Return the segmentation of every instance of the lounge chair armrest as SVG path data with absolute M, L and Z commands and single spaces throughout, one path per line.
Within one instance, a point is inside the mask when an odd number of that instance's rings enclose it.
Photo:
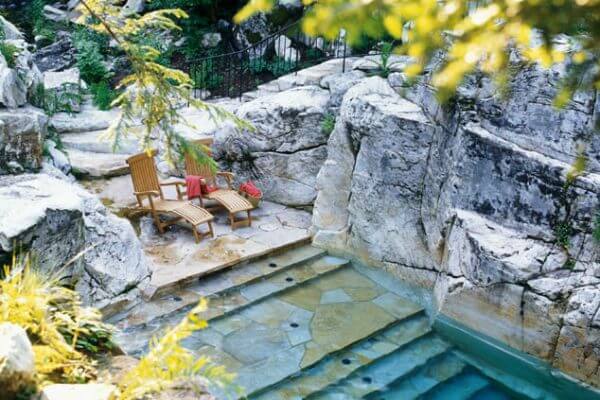
M 175 180 L 173 180 L 159 183 L 162 186 L 175 186 L 177 192 L 177 196 L 178 200 L 182 200 L 183 198 L 183 194 L 180 188 L 180 186 L 186 186 L 186 182 L 182 180 L 178 179 Z
M 217 172 L 216 175 L 218 177 L 220 176 L 224 178 L 230 190 L 234 187 L 233 186 L 234 174 L 230 172 Z
M 181 185 L 185 186 L 186 184 L 186 182 L 182 180 L 171 180 L 173 181 L 160 182 L 160 185 L 163 186 Z
M 161 194 L 157 191 L 143 191 L 141 192 L 135 192 L 133 193 L 137 196 L 143 196 L 156 197 L 160 195 Z

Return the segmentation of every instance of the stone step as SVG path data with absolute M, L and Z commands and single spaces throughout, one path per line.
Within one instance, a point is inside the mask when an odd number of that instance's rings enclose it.
M 307 327 L 308 335 L 312 335 L 310 340 L 300 347 L 304 351 L 299 351 L 299 347 L 295 346 L 287 350 L 277 353 L 265 360 L 253 365 L 234 371 L 237 375 L 236 383 L 245 389 L 245 393 L 251 396 L 255 393 L 263 392 L 268 388 L 292 377 L 305 374 L 310 374 L 307 369 L 318 368 L 321 363 L 325 369 L 329 366 L 332 371 L 336 371 L 335 367 L 325 360 L 338 358 L 339 353 L 348 351 L 356 346 L 357 350 L 356 354 L 360 355 L 357 346 L 368 343 L 371 338 L 378 337 L 399 324 L 397 319 L 390 322 L 378 321 L 370 324 L 368 313 L 362 313 L 361 318 L 363 326 L 352 325 L 356 332 L 345 332 L 332 329 L 335 325 L 335 321 L 330 325 L 331 319 L 339 319 L 345 317 L 342 311 L 333 315 L 328 315 L 325 320 L 327 324 L 325 336 L 334 337 L 323 341 L 323 337 L 317 337 L 323 333 Z M 404 310 L 404 317 L 399 320 L 410 318 L 423 313 L 423 309 L 415 308 L 408 310 Z M 301 321 L 298 325 L 308 324 L 311 320 L 306 316 L 306 321 Z M 403 335 L 398 335 L 400 342 Z M 343 365 L 349 361 L 341 361 Z M 368 354 L 368 349 L 363 350 Z M 307 379 L 312 382 L 312 377 Z M 327 344 L 327 340 L 333 341 Z M 342 355 L 342 360 L 346 359 Z M 349 359 L 351 364 L 353 359 Z
M 72 114 L 70 113 L 58 113 L 52 116 L 49 123 L 59 134 L 63 133 L 86 132 L 107 129 L 119 116 L 120 111 L 116 109 L 105 111 L 99 110 L 92 105 L 87 104 L 82 107 L 81 112 Z
M 224 271 L 201 278 L 187 287 L 177 290 L 172 293 L 155 293 L 151 301 L 143 303 L 126 313 L 127 317 L 121 320 L 119 315 L 109 321 L 120 329 L 124 329 L 133 326 L 147 323 L 156 318 L 165 316 L 197 303 L 200 297 L 211 297 L 220 296 L 237 289 L 304 263 L 308 263 L 326 256 L 326 251 L 306 245 L 288 251 L 284 253 L 267 257 L 228 269 Z
M 105 130 L 100 130 L 77 133 L 61 134 L 61 141 L 65 149 L 69 150 L 70 149 L 87 152 L 117 154 L 134 154 L 139 152 L 140 145 L 138 140 L 134 138 L 129 138 L 125 140 L 122 140 L 118 147 L 113 149 L 113 144 L 112 140 L 104 138 Z
M 477 370 L 473 368 L 466 368 L 461 373 L 443 383 L 435 387 L 430 391 L 419 397 L 419 400 L 429 399 L 434 400 L 466 400 L 476 393 L 490 384 L 490 381 L 477 372 Z
M 384 398 L 388 398 L 412 400 L 421 397 L 429 391 L 461 373 L 467 366 L 462 360 L 451 352 L 446 352 L 437 358 L 408 376 L 403 377 L 399 380 L 390 384 L 382 391 L 378 391 L 373 393 L 366 398 L 372 400 Z
M 117 328 L 122 329 L 116 336 L 117 343 L 122 342 L 118 339 L 131 334 L 136 335 L 136 340 L 134 345 L 123 344 L 122 348 L 128 353 L 137 353 L 144 350 L 136 344 L 147 344 L 151 337 L 166 327 L 173 326 L 179 322 L 186 312 L 198 302 L 202 296 L 209 300 L 209 308 L 197 316 L 210 322 L 240 311 L 286 290 L 311 281 L 347 265 L 349 261 L 328 256 L 322 256 L 306 263 L 298 262 L 294 266 L 280 270 L 262 280 L 256 280 L 246 285 L 239 285 L 221 292 L 217 289 L 214 294 L 208 295 L 191 289 L 181 293 L 164 298 L 142 310 L 131 312 L 129 317 L 117 323 Z M 158 315 L 153 315 L 161 306 L 165 312 L 158 311 Z
M 374 363 L 353 373 L 350 377 L 306 398 L 309 399 L 356 399 L 366 397 L 374 393 L 383 391 L 387 386 L 405 376 L 409 376 L 433 361 L 450 349 L 451 345 L 436 335 L 430 335 L 419 339 Z
M 392 328 L 400 321 L 424 313 L 423 308 L 387 290 L 353 268 L 348 266 L 331 272 L 309 282 L 284 291 L 211 323 L 208 329 L 193 334 L 186 346 L 201 355 L 207 355 L 237 375 L 236 383 L 248 394 L 260 393 L 306 371 L 331 357 Z M 222 398 L 223 393 L 212 393 L 218 398 Z
M 98 153 L 71 149 L 65 149 L 73 168 L 73 172 L 76 176 L 94 178 L 111 177 L 129 174 L 129 167 L 125 161 L 131 155 L 123 154 Z
M 218 231 L 219 226 L 213 224 L 217 238 L 206 242 L 205 247 L 200 247 L 194 242 L 189 243 L 195 251 L 203 253 L 220 252 L 226 252 L 231 249 L 235 254 L 224 259 L 207 257 L 203 258 L 192 255 L 192 259 L 185 263 L 185 268 L 174 269 L 171 265 L 160 266 L 160 268 L 154 268 L 151 280 L 151 298 L 156 298 L 189 286 L 195 284 L 198 280 L 243 264 L 302 246 L 311 243 L 310 233 L 303 229 L 289 229 L 276 231 L 277 236 L 273 236 L 273 232 L 264 231 L 257 235 L 252 236 L 250 240 L 240 241 L 236 234 L 220 235 Z M 256 218 L 261 209 L 260 208 L 253 213 L 253 220 L 260 218 Z M 237 246 L 238 241 L 242 242 Z M 227 226 L 227 230 L 231 229 Z
M 420 313 L 399 322 L 387 330 L 355 344 L 349 348 L 341 351 L 333 355 L 289 380 L 250 396 L 251 399 L 266 400 L 302 399 L 317 391 L 319 391 L 344 379 L 359 369 L 371 364 L 415 340 L 431 333 L 429 319 L 424 313 Z
M 473 394 L 468 400 L 510 400 L 514 398 L 509 396 L 494 389 L 492 386 L 488 385 Z

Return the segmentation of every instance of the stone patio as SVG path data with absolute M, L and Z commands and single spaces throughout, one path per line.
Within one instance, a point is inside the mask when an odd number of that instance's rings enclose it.
M 86 181 L 84 185 L 99 196 L 104 204 L 120 215 L 129 215 L 137 229 L 152 271 L 151 283 L 145 294 L 147 298 L 152 298 L 188 284 L 198 278 L 234 265 L 310 241 L 309 228 L 311 224 L 311 216 L 308 212 L 264 201 L 252 213 L 253 222 L 251 227 L 242 227 L 232 230 L 227 220 L 227 214 L 224 210 L 212 212 L 215 217 L 213 227 L 215 236 L 212 240 L 206 238 L 196 244 L 190 228 L 183 223 L 174 225 L 164 234 L 160 235 L 149 216 L 137 216 L 128 212 L 135 203 L 130 175 L 108 179 Z M 173 187 L 164 187 L 165 197 L 175 199 L 176 195 Z M 206 229 L 205 225 L 199 228 Z

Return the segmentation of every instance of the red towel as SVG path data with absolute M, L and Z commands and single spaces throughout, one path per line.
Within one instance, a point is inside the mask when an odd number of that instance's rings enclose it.
M 198 176 L 190 175 L 191 176 L 186 176 L 185 181 L 186 179 L 187 194 L 188 200 L 192 200 L 192 199 L 201 197 L 203 193 L 202 186 L 204 185 L 204 181 L 202 177 Z
M 256 198 L 260 198 L 262 197 L 262 193 L 260 189 L 258 189 L 252 181 L 247 181 L 247 182 L 241 185 L 240 186 L 240 191 L 247 193 L 250 196 Z

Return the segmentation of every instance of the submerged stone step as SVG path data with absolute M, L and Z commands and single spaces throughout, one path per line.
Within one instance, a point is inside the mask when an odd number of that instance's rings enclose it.
M 310 396 L 306 399 L 354 399 L 363 398 L 373 393 L 380 392 L 387 386 L 404 376 L 410 375 L 450 349 L 451 345 L 435 334 L 421 338 L 372 364 L 353 373 L 349 378 Z
M 384 390 L 375 392 L 366 397 L 367 400 L 396 399 L 411 400 L 416 399 L 432 389 L 463 372 L 467 366 L 461 359 L 451 352 L 444 353 L 413 373 L 389 384 Z
M 200 354 L 207 354 L 237 375 L 236 383 L 245 389 L 246 394 L 258 393 L 291 377 L 295 376 L 327 359 L 393 327 L 400 321 L 424 312 L 421 307 L 400 297 L 380 286 L 351 267 L 342 268 L 254 304 L 217 321 L 204 331 L 195 333 L 186 345 Z M 218 398 L 221 393 L 214 393 Z
M 72 166 L 74 174 L 79 176 L 95 178 L 119 176 L 128 174 L 130 170 L 125 160 L 131 155 L 123 154 L 115 154 L 90 152 L 73 149 L 66 149 L 66 151 Z
M 251 399 L 264 400 L 302 399 L 313 393 L 344 379 L 357 370 L 376 361 L 382 357 L 391 353 L 414 340 L 430 333 L 430 323 L 427 316 L 423 313 L 419 313 L 399 322 L 390 328 L 374 336 L 357 343 L 350 347 L 326 358 L 314 366 L 307 369 L 300 374 L 273 387 L 266 389 L 259 393 L 250 396 Z
M 111 320 L 121 329 L 150 322 L 151 320 L 171 314 L 197 303 L 201 297 L 214 298 L 255 282 L 262 286 L 266 285 L 264 281 L 259 283 L 259 280 L 267 278 L 304 263 L 309 263 L 326 256 L 326 252 L 311 246 L 303 246 L 283 254 L 265 258 L 257 261 L 235 267 L 219 273 L 200 278 L 197 283 L 185 288 L 141 304 L 128 313 L 124 319 L 115 319 Z M 326 258 L 321 261 L 326 264 L 338 265 L 346 263 L 346 260 L 334 258 Z M 244 288 L 245 292 L 253 289 Z
M 295 266 L 289 267 L 268 276 L 263 280 L 245 285 L 241 285 L 222 291 L 216 290 L 212 295 L 200 294 L 192 290 L 187 290 L 178 295 L 169 296 L 143 309 L 130 311 L 129 316 L 115 325 L 123 331 L 116 334 L 116 339 L 127 353 L 138 354 L 144 350 L 147 343 L 152 336 L 166 327 L 173 326 L 179 322 L 185 313 L 203 297 L 209 298 L 209 306 L 207 310 L 197 316 L 210 322 L 217 319 L 250 306 L 255 303 L 291 288 L 332 272 L 348 264 L 348 260 L 327 256 L 322 256 L 303 263 L 298 260 Z M 166 312 L 152 317 L 152 312 L 161 307 L 165 307 Z M 136 335 L 135 340 L 131 340 L 127 337 L 132 334 Z
M 430 391 L 418 398 L 420 399 L 443 400 L 464 400 L 469 399 L 473 395 L 489 385 L 491 382 L 480 374 L 475 368 L 467 368 L 456 376 L 448 380 L 442 384 L 435 387 Z

